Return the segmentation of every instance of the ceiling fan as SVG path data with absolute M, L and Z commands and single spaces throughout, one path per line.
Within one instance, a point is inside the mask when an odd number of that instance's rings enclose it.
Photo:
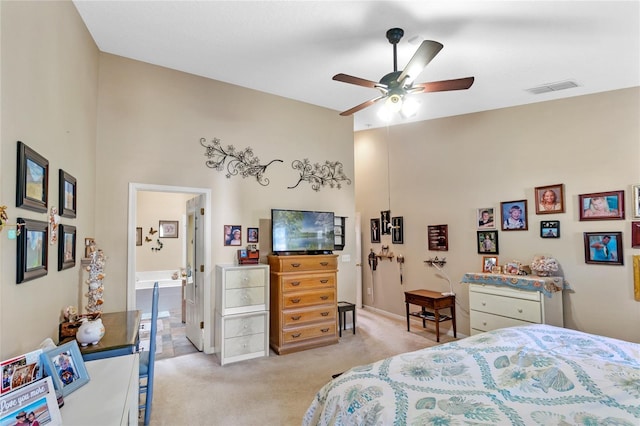
M 386 37 L 393 47 L 394 71 L 383 76 L 379 83 L 341 73 L 334 75 L 332 80 L 378 89 L 382 95 L 340 113 L 341 116 L 349 116 L 381 100 L 385 99 L 390 108 L 396 111 L 400 111 L 407 95 L 411 94 L 431 92 L 459 90 L 469 89 L 474 81 L 474 77 L 413 84 L 414 79 L 419 75 L 426 66 L 439 52 L 444 47 L 441 43 L 429 40 L 423 41 L 403 71 L 397 70 L 397 44 L 405 34 L 401 28 L 391 28 L 386 33 Z

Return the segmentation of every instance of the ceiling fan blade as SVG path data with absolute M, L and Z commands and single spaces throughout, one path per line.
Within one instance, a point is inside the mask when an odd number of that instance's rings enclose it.
M 365 87 L 373 88 L 377 88 L 381 86 L 380 83 L 356 77 L 341 73 L 334 75 L 333 80 L 357 85 Z
M 383 95 L 373 99 L 367 101 L 350 109 L 340 113 L 341 116 L 348 116 L 353 114 L 367 107 L 372 105 L 380 100 L 381 100 L 387 97 Z
M 424 40 L 415 53 L 398 78 L 397 81 L 402 84 L 411 84 L 418 76 L 426 66 L 439 52 L 444 47 L 441 43 L 429 40 Z M 405 79 L 406 77 L 406 81 L 402 81 Z
M 419 93 L 434 92 L 445 91 L 462 90 L 467 89 L 471 87 L 474 81 L 474 77 L 468 77 L 464 78 L 431 82 L 415 84 L 408 92 L 413 93 Z

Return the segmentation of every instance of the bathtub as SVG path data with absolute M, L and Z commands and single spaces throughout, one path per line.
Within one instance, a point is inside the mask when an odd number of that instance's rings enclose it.
M 172 277 L 177 271 L 179 275 L 179 269 L 173 269 L 171 270 L 150 271 L 136 272 L 136 290 L 151 289 L 153 288 L 155 282 L 159 282 L 159 288 L 182 287 L 182 280 L 180 275 L 178 279 L 172 279 Z

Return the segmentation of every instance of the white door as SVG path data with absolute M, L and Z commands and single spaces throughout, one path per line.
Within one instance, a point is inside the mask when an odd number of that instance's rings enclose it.
M 185 268 L 187 272 L 185 292 L 185 317 L 186 323 L 185 330 L 186 336 L 199 351 L 203 351 L 204 345 L 204 260 L 204 219 L 205 195 L 200 195 L 187 201 L 186 205 L 187 227 L 187 238 L 185 239 L 187 264 Z
M 356 306 L 361 309 L 362 306 L 362 242 L 361 219 L 361 215 L 357 211 L 355 219 L 355 253 L 356 275 Z

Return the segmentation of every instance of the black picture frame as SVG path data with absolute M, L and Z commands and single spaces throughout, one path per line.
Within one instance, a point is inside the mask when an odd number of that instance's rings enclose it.
M 485 230 L 483 231 L 477 231 L 477 250 L 478 254 L 499 254 L 499 247 L 498 230 Z
M 544 221 L 540 221 L 540 238 L 560 238 L 560 221 L 554 220 L 546 220 Z
M 390 214 L 390 210 L 384 210 L 386 211 L 381 211 L 380 222 L 381 235 L 386 235 L 391 234 L 391 230 L 389 226 L 391 218 Z
M 59 169 L 59 212 L 61 217 L 76 218 L 77 210 L 77 179 L 62 169 Z
M 259 228 L 253 227 L 248 227 L 247 230 L 247 243 L 258 243 L 259 241 Z
M 590 264 L 613 265 L 623 265 L 622 232 L 584 232 L 585 263 Z
M 506 231 L 523 231 L 528 230 L 528 218 L 527 199 L 519 200 L 503 202 L 500 203 L 501 217 L 501 230 Z M 512 217 L 512 212 L 520 211 L 519 217 Z
M 76 249 L 77 243 L 76 226 L 60 224 L 59 227 L 58 252 L 58 271 L 74 267 L 76 263 Z
M 17 263 L 16 284 L 19 284 L 47 275 L 48 270 L 49 227 L 47 222 L 21 218 L 17 218 L 17 223 L 21 229 L 17 239 Z
M 48 208 L 48 186 L 49 164 L 48 160 L 19 140 L 17 143 L 17 168 L 16 191 L 16 207 L 22 208 L 38 212 L 47 212 Z
M 397 217 L 392 217 L 391 221 L 392 227 L 392 244 L 403 244 L 403 219 L 402 215 Z
M 370 219 L 370 227 L 371 243 L 380 243 L 380 219 Z

